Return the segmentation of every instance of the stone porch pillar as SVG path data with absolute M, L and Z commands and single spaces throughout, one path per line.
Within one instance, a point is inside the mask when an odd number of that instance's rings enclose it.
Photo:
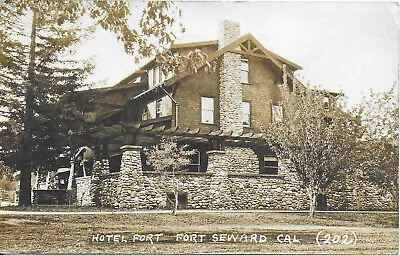
M 138 187 L 138 178 L 143 175 L 143 173 L 140 153 L 142 148 L 141 146 L 126 145 L 121 147 L 122 154 L 121 165 L 121 173 L 119 183 L 119 190 L 118 199 L 120 208 L 134 208 L 139 209 L 140 202 L 138 198 L 135 194 Z
M 216 150 L 207 152 L 208 158 L 208 163 L 207 172 L 215 174 L 211 177 L 210 192 L 210 203 L 209 208 L 218 210 L 219 209 L 231 209 L 230 193 L 228 175 L 229 165 L 229 160 L 226 154 L 226 151 L 221 151 Z
M 102 189 L 102 184 L 100 180 L 100 176 L 109 173 L 109 163 L 108 159 L 104 159 L 100 160 L 95 160 L 93 166 L 90 184 L 90 204 L 94 206 L 101 206 L 101 200 L 100 193 Z

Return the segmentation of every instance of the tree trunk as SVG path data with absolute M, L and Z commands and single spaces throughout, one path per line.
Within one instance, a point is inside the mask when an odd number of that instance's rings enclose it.
M 312 187 L 308 187 L 307 189 L 306 187 L 309 198 L 310 205 L 309 210 L 309 216 L 312 218 L 316 217 L 315 216 L 316 207 L 317 201 L 316 202 L 317 194 L 313 188 Z
M 174 204 L 173 214 L 176 215 L 177 215 L 178 205 L 179 201 L 178 200 L 178 192 L 176 189 L 174 192 L 175 199 Z
M 24 127 L 21 144 L 22 166 L 20 177 L 20 192 L 19 205 L 24 206 L 31 205 L 31 186 L 32 158 L 31 158 L 33 146 L 32 145 L 32 135 L 34 96 L 35 76 L 35 64 L 36 36 L 37 14 L 35 8 L 32 8 L 33 17 L 32 20 L 30 44 L 30 48 L 28 72 L 28 78 L 30 83 L 26 89 L 25 96 L 25 102 L 26 104 L 23 122 L 24 122 Z
M 74 170 L 75 160 L 74 153 L 71 149 L 72 158 L 71 156 L 70 167 L 70 172 L 69 172 L 67 188 L 69 190 L 71 190 L 73 186 L 72 184 L 74 180 L 75 168 Z
M 174 167 L 172 167 L 172 171 L 173 185 L 173 189 L 175 201 L 174 200 L 173 211 L 173 215 L 177 215 L 178 205 L 178 189 L 177 184 L 175 178 L 175 171 Z
M 312 197 L 310 201 L 310 213 L 309 213 L 311 218 L 314 218 L 315 217 L 316 205 L 316 197 L 317 197 L 315 193 L 311 195 L 313 196 Z

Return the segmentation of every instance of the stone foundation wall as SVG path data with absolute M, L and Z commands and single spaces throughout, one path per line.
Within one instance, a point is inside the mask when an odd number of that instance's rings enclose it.
M 186 208 L 191 209 L 259 209 L 282 210 L 298 210 L 307 208 L 306 194 L 292 184 L 288 183 L 284 177 L 280 176 L 234 175 L 226 175 L 222 178 L 214 174 L 203 173 L 195 174 L 189 174 L 184 173 L 175 175 L 175 181 L 179 188 L 179 193 L 187 196 L 187 201 Z M 163 177 L 156 173 L 152 172 L 144 172 L 143 175 L 129 181 L 123 186 L 131 188 L 124 191 L 124 197 L 120 197 L 119 205 L 116 200 L 115 187 L 117 174 L 113 176 L 107 175 L 99 178 L 104 181 L 104 187 L 100 193 L 102 197 L 102 206 L 126 208 L 141 210 L 162 209 L 166 207 L 167 203 L 167 193 L 172 193 L 174 181 L 172 177 Z
M 326 193 L 327 199 L 327 205 L 329 210 L 394 210 L 396 206 L 393 199 L 391 194 L 389 192 L 385 192 L 378 186 L 373 184 L 366 181 L 357 180 L 353 179 L 348 179 L 342 182 L 336 182 L 332 183 L 331 189 Z
M 139 210 L 162 209 L 168 204 L 167 193 L 172 194 L 174 185 L 178 186 L 179 194 L 187 199 L 184 206 L 189 209 L 245 209 L 296 210 L 308 208 L 305 192 L 301 190 L 295 175 L 284 162 L 280 166 L 282 175 L 258 175 L 258 159 L 254 151 L 248 148 L 239 148 L 227 147 L 225 151 L 208 151 L 208 168 L 206 173 L 178 173 L 174 178 L 170 175 L 161 175 L 155 172 L 143 172 L 140 167 L 140 146 L 124 146 L 120 174 L 104 174 L 97 177 L 98 187 L 97 191 L 99 203 L 103 206 L 135 209 Z
M 99 178 L 100 182 L 102 185 L 100 189 L 99 194 L 100 204 L 103 206 L 116 208 L 119 207 L 119 197 L 118 195 L 119 191 L 120 173 L 110 173 L 112 174 L 101 175 Z
M 168 203 L 167 194 L 172 194 L 175 183 L 178 187 L 180 196 L 185 202 L 184 207 L 190 209 L 235 210 L 255 209 L 276 210 L 308 210 L 308 198 L 305 189 L 301 188 L 301 183 L 295 171 L 290 163 L 284 160 L 279 160 L 279 175 L 260 175 L 256 170 L 257 157 L 251 149 L 226 147 L 226 151 L 208 151 L 208 171 L 204 173 L 177 173 L 174 179 L 171 175 L 161 175 L 155 172 L 143 172 L 141 167 L 139 146 L 125 146 L 121 164 L 121 172 L 110 174 L 101 174 L 107 171 L 94 171 L 91 179 L 92 205 L 141 210 L 164 209 Z M 392 210 L 389 196 L 381 195 L 376 187 L 363 183 L 347 182 L 335 183 L 332 189 L 326 193 L 328 210 Z M 95 169 L 103 169 L 107 162 L 96 162 Z
M 131 208 L 140 210 L 147 209 L 162 209 L 166 207 L 167 203 L 167 193 L 173 193 L 173 183 L 174 181 L 172 177 L 165 177 L 153 172 L 145 172 L 142 176 L 138 176 L 135 180 L 131 180 L 124 186 L 130 186 L 131 188 L 123 193 L 128 194 L 120 199 L 120 207 L 127 208 Z M 175 175 L 175 181 L 179 188 L 179 193 L 188 195 L 188 202 L 187 207 L 191 209 L 208 209 L 209 200 L 209 181 L 208 174 L 203 174 L 198 176 L 186 175 Z
M 90 205 L 91 197 L 90 193 L 91 187 L 91 177 L 89 176 L 85 177 L 80 177 L 75 179 L 76 181 L 76 188 L 77 204 L 80 205 Z

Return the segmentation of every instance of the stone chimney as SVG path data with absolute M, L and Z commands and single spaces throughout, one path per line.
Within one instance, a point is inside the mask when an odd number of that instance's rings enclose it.
M 240 81 L 241 63 L 241 55 L 236 53 L 227 52 L 221 57 L 220 76 L 219 96 L 220 112 L 220 129 L 226 132 L 232 131 L 235 133 L 243 133 L 242 106 L 242 86 Z M 239 38 L 240 36 L 240 28 L 238 23 L 225 20 L 220 24 L 220 30 L 219 49 Z
M 232 42 L 240 37 L 240 24 L 236 22 L 234 22 L 227 20 L 225 20 L 220 23 L 219 28 L 219 48 L 221 48 Z

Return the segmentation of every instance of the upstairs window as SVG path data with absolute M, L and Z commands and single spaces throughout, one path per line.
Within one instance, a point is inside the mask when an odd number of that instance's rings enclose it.
M 172 115 L 172 101 L 169 97 L 165 96 L 164 97 L 148 103 L 146 107 L 143 108 L 141 119 L 144 120 L 148 120 L 156 118 L 168 116 Z
M 146 107 L 143 109 L 142 116 L 142 120 L 148 120 L 156 118 L 156 103 L 157 102 L 153 101 L 149 103 L 148 103 Z
M 264 165 L 263 169 L 260 170 L 260 174 L 278 174 L 278 159 L 276 155 L 265 155 L 264 158 Z
M 248 102 L 242 102 L 242 114 L 243 126 L 245 127 L 249 127 L 250 125 L 251 120 L 250 111 L 250 103 Z
M 162 70 L 159 66 L 157 66 L 153 68 L 149 70 L 148 69 L 148 74 L 149 88 L 151 88 L 157 85 L 162 82 L 166 78 Z
M 204 123 L 210 124 L 214 124 L 214 98 L 210 97 L 201 97 L 201 122 Z
M 273 104 L 272 107 L 272 119 L 273 123 L 278 123 L 283 121 L 283 106 L 278 104 Z
M 241 79 L 241 83 L 247 83 L 248 85 L 249 81 L 249 68 L 248 59 L 241 59 L 241 77 L 240 77 Z

